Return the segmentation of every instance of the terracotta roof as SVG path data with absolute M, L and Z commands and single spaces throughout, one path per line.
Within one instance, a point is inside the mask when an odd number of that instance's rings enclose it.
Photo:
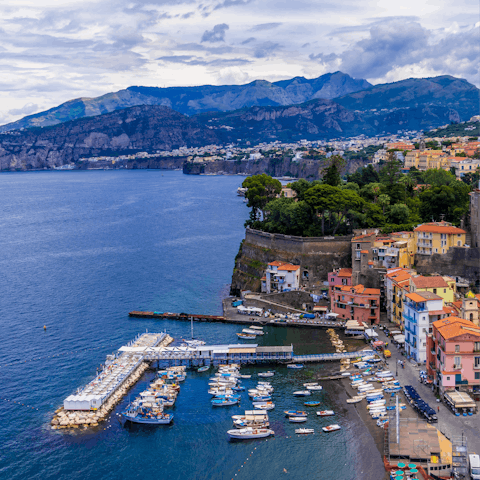
M 299 265 L 285 264 L 279 267 L 278 266 L 278 270 L 295 271 L 299 269 L 300 269 L 300 267 Z
M 466 231 L 456 227 L 438 224 L 424 224 L 419 226 L 414 229 L 415 232 L 427 232 L 435 233 L 458 234 L 465 234 Z
M 440 276 L 425 277 L 423 276 L 418 276 L 411 279 L 416 288 L 424 289 L 422 288 L 448 288 L 448 285 L 444 279 Z
M 358 241 L 369 242 L 371 241 L 371 237 L 376 237 L 376 235 L 375 233 L 371 233 L 371 234 L 360 235 L 353 238 L 351 241 Z
M 278 261 L 274 261 L 270 263 L 267 265 L 273 266 L 277 266 L 277 267 L 282 265 L 286 263 L 287 262 Z
M 470 321 L 453 316 L 431 323 L 437 330 L 443 338 L 448 339 L 460 336 L 460 335 L 469 334 L 480 337 L 480 328 Z M 463 327 L 468 327 L 468 330 L 467 330 Z M 472 331 L 471 329 L 474 329 L 478 331 Z
M 368 265 L 372 265 L 375 263 L 373 261 L 369 261 L 368 264 Z
M 428 314 L 433 316 L 434 315 L 443 315 L 445 313 L 442 308 L 442 310 L 433 310 L 428 312 Z
M 345 286 L 341 287 L 341 291 L 343 292 L 347 292 L 354 295 L 356 294 L 369 295 L 380 295 L 380 289 L 366 288 L 361 284 L 357 284 L 359 285 L 351 286 Z M 352 288 L 354 291 L 354 293 L 352 293 Z
M 338 272 L 337 276 L 342 277 L 351 277 L 352 275 L 352 268 L 341 268 Z
M 456 309 L 450 306 L 444 306 L 443 309 L 444 313 L 448 314 L 449 315 L 456 315 L 457 312 Z
M 370 295 L 380 295 L 380 289 L 370 288 L 366 288 L 362 293 Z
M 425 299 L 416 293 L 408 293 L 410 294 L 406 294 L 406 297 L 415 302 L 425 302 Z

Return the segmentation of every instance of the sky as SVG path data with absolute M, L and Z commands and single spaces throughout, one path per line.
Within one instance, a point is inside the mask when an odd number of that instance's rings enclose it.
M 339 70 L 356 78 L 363 78 L 374 84 L 391 82 L 413 77 L 427 77 L 447 74 L 463 78 L 480 87 L 480 0 L 339 0 L 95 0 L 1 0 L 0 10 L 0 124 L 11 122 L 30 114 L 51 108 L 73 98 L 98 96 L 134 85 L 165 87 L 169 86 L 241 84 L 258 79 L 273 81 L 300 76 L 311 78 Z

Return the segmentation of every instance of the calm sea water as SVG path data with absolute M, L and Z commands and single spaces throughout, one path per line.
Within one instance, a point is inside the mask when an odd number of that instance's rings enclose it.
M 343 430 L 326 436 L 319 427 L 334 422 L 312 416 L 306 426 L 315 428 L 318 434 L 303 438 L 294 437 L 295 425 L 287 423 L 281 412 L 286 408 L 303 407 L 303 402 L 290 394 L 324 368 L 318 365 L 297 373 L 280 367 L 274 379 L 276 408 L 270 415 L 276 438 L 265 441 L 228 443 L 225 431 L 231 427 L 230 416 L 251 407 L 245 394 L 240 407 L 212 409 L 206 387 L 209 374 L 189 373 L 174 408 L 174 425 L 164 428 L 121 427 L 115 414 L 96 432 L 70 434 L 49 429 L 52 412 L 62 404 L 63 399 L 92 378 L 105 357 L 143 331 L 168 331 L 176 340 L 189 335 L 191 325 L 182 322 L 130 319 L 127 312 L 134 309 L 221 314 L 221 298 L 226 294 L 248 211 L 241 198 L 235 196 L 242 177 L 208 177 L 186 176 L 179 172 L 143 171 L 51 172 L 0 174 L 0 479 L 231 479 L 324 478 L 335 479 L 380 478 L 366 471 L 381 471 L 380 457 L 372 447 L 367 429 L 345 404 L 342 389 L 325 383 L 323 392 L 314 395 L 339 413 L 332 419 L 343 425 Z M 297 352 L 331 351 L 323 332 L 270 327 L 260 344 L 293 344 Z M 195 336 L 212 343 L 237 343 L 238 326 L 218 324 L 195 324 Z M 145 387 L 154 374 L 149 371 L 131 392 L 131 399 Z M 127 397 L 113 413 L 121 411 L 129 401 Z

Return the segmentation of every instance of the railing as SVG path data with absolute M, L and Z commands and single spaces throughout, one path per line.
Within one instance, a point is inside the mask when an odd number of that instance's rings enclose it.
M 458 370 L 462 368 L 462 364 L 457 364 L 453 366 L 454 371 L 455 370 Z

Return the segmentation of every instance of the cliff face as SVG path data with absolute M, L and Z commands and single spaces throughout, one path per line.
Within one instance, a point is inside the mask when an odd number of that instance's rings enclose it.
M 201 174 L 254 175 L 264 173 L 276 177 L 288 176 L 313 180 L 322 178 L 322 172 L 326 165 L 325 160 L 314 160 L 302 159 L 295 161 L 288 157 L 278 158 L 268 158 L 257 160 L 227 161 L 221 160 L 202 163 L 196 163 L 186 162 L 183 167 L 184 174 Z M 357 160 L 348 160 L 346 165 L 345 172 L 349 173 L 353 173 L 360 167 L 366 166 L 367 161 Z
M 289 262 L 301 266 L 300 277 L 301 285 L 313 286 L 327 280 L 329 272 L 336 268 L 351 266 L 351 237 L 317 238 L 304 238 L 273 234 L 247 229 L 245 239 L 242 243 L 238 254 L 235 260 L 235 266 L 232 278 L 231 290 L 232 294 L 239 294 L 240 290 L 261 291 L 261 279 L 264 275 L 268 263 L 276 260 Z
M 177 113 L 166 107 L 154 106 L 142 106 L 127 109 L 96 117 L 88 118 L 65 123 L 53 127 L 33 129 L 0 135 L 0 165 L 2 170 L 11 169 L 27 169 L 50 168 L 68 163 L 76 162 L 82 157 L 131 153 L 142 151 L 168 150 L 182 146 L 198 146 L 222 142 L 217 133 L 200 124 L 196 120 Z

